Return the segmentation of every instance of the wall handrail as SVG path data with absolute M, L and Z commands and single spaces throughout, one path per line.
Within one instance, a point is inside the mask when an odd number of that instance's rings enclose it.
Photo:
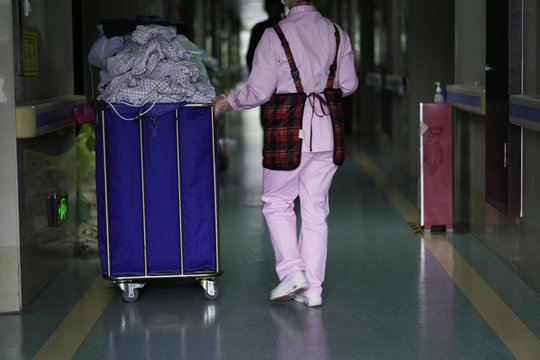
M 454 84 L 446 86 L 446 95 L 447 101 L 457 108 L 482 115 L 486 115 L 486 91 L 484 87 L 472 85 L 458 84 Z
M 68 125 L 76 123 L 72 116 L 72 110 L 87 103 L 85 96 L 77 95 L 67 95 L 30 103 L 17 104 L 16 109 L 16 134 L 18 139 L 23 138 L 30 138 L 42 135 Z
M 406 77 L 402 75 L 394 74 L 389 74 L 385 76 L 384 81 L 384 89 L 395 93 L 399 95 L 403 95 L 406 91 Z
M 509 116 L 509 120 L 512 124 L 532 130 L 540 132 L 540 95 L 510 95 Z

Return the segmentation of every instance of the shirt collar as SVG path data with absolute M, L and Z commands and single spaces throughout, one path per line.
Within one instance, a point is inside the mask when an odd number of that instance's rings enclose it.
M 300 6 L 296 6 L 289 10 L 288 16 L 289 15 L 293 15 L 302 13 L 306 12 L 310 12 L 317 11 L 315 6 L 311 5 L 298 5 Z

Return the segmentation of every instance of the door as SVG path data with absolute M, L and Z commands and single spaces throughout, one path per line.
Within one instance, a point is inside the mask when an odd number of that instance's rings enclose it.
M 509 0 L 488 0 L 486 4 L 486 63 L 485 67 L 486 77 L 486 173 L 486 201 L 504 214 L 508 214 L 508 129 L 509 105 Z

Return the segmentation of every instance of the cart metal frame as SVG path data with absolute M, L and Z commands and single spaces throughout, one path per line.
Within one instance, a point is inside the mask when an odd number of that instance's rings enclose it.
M 193 278 L 197 280 L 204 290 L 204 294 L 207 299 L 214 300 L 218 298 L 220 294 L 219 288 L 215 282 L 215 278 L 223 273 L 219 258 L 219 232 L 217 162 L 216 158 L 217 146 L 217 136 L 212 103 L 188 103 L 186 104 L 179 104 L 179 108 L 175 110 L 176 148 L 177 168 L 179 215 L 180 268 L 180 273 L 154 274 L 148 274 L 147 239 L 145 200 L 145 187 L 142 121 L 139 121 L 139 142 L 141 173 L 141 181 L 143 240 L 144 275 L 122 276 L 113 276 L 111 270 L 110 233 L 108 191 L 107 166 L 106 124 L 105 111 L 101 112 L 102 151 L 104 187 L 105 221 L 106 245 L 107 273 L 104 278 L 110 280 L 121 289 L 124 302 L 137 302 L 139 295 L 139 289 L 144 287 L 147 280 L 160 279 Z M 206 107 L 210 108 L 213 178 L 214 205 L 215 271 L 206 271 L 184 272 L 184 261 L 182 221 L 182 206 L 179 127 L 180 109 L 183 107 Z

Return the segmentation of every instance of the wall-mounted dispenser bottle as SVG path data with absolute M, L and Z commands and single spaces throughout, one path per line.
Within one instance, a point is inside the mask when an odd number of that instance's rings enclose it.
M 436 86 L 436 91 L 434 97 L 434 102 L 437 103 L 443 103 L 444 101 L 444 97 L 442 93 L 442 90 L 440 86 L 440 82 L 436 82 L 434 83 L 437 87 Z

